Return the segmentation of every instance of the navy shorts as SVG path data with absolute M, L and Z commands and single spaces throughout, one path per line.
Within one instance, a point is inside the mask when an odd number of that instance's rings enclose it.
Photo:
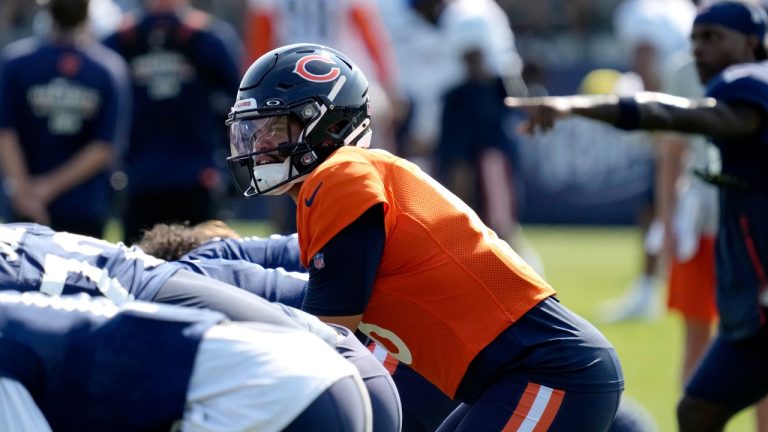
M 440 426 L 439 431 L 514 430 L 537 427 L 551 431 L 608 431 L 618 408 L 624 383 L 621 368 L 614 349 L 596 328 L 552 298 L 541 302 L 500 335 L 479 354 L 471 364 L 460 386 L 456 398 L 461 403 Z M 433 393 L 435 389 L 405 369 L 400 369 L 395 375 L 403 403 L 404 425 L 409 425 L 414 420 L 419 430 L 431 430 L 450 405 L 447 396 Z
M 369 411 L 353 378 L 345 377 L 338 381 L 314 400 L 289 426 L 285 428 L 282 432 L 304 432 L 308 431 L 319 432 L 363 432 L 367 430 L 366 426 L 371 420 Z
M 752 405 L 768 393 L 768 331 L 768 327 L 764 325 L 751 337 L 739 340 L 730 340 L 720 336 L 715 338 L 685 388 L 686 396 L 716 403 L 724 407 L 737 411 Z
M 378 432 L 399 432 L 402 428 L 402 414 L 401 401 L 395 383 L 387 370 L 356 337 L 354 333 L 344 327 L 331 324 L 338 333 L 345 337 L 337 343 L 337 351 L 346 359 L 356 367 L 370 395 L 373 418 L 373 431 Z

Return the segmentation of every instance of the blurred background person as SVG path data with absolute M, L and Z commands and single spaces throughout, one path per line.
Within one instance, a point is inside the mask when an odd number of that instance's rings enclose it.
M 39 5 L 35 2 L 27 0 L 5 0 L 0 3 L 0 46 L 4 46 L 5 44 L 31 35 L 36 11 L 39 9 Z
M 641 90 L 650 91 L 658 91 L 662 90 L 663 70 L 675 53 L 689 49 L 689 40 L 691 28 L 696 12 L 696 6 L 689 0 L 624 0 L 618 6 L 613 14 L 615 32 L 619 45 L 629 57 L 629 69 L 640 77 L 642 84 Z M 610 317 L 605 319 L 618 321 L 629 319 L 647 319 L 656 317 L 659 299 L 659 254 L 657 248 L 652 247 L 652 243 L 658 242 L 661 226 L 657 223 L 655 229 L 650 230 L 656 215 L 655 200 L 652 187 L 644 206 L 637 211 L 637 224 L 643 234 L 643 258 L 641 272 L 634 280 L 623 297 L 610 302 L 606 306 L 613 310 Z
M 658 134 L 657 214 L 663 233 L 662 241 L 653 247 L 667 265 L 667 308 L 682 315 L 684 329 L 684 345 L 682 371 L 682 383 L 686 381 L 714 335 L 717 316 L 715 297 L 715 238 L 717 230 L 718 204 L 718 189 L 694 174 L 698 171 L 706 171 L 710 163 L 710 154 L 717 151 L 703 136 L 669 133 Z M 680 53 L 673 58 L 663 88 L 666 93 L 695 99 L 704 97 L 704 89 L 698 80 L 693 59 L 688 51 Z
M 614 13 L 614 24 L 620 46 L 630 54 L 629 68 L 642 79 L 644 91 L 660 91 L 662 87 L 664 68 L 675 53 L 689 50 L 688 38 L 695 13 L 695 5 L 689 0 L 662 1 L 658 0 L 626 0 L 619 5 Z M 652 193 L 646 206 L 639 211 L 638 224 L 644 234 L 645 242 L 643 246 L 644 255 L 641 273 L 633 283 L 624 300 L 624 316 L 617 316 L 616 319 L 626 319 L 652 317 L 651 311 L 659 296 L 659 255 L 657 249 L 651 246 L 659 237 L 659 226 L 658 222 L 653 232 L 649 231 L 656 216 L 655 200 Z
M 235 92 L 238 84 L 241 47 L 231 26 L 204 12 L 192 7 L 188 0 L 144 0 L 143 10 L 127 15 L 119 30 L 106 38 L 105 43 L 125 58 L 130 67 L 134 106 L 128 147 L 123 160 L 127 184 L 123 218 L 124 239 L 129 242 L 135 241 L 143 230 L 157 223 L 189 222 L 195 223 L 217 217 L 222 181 L 214 159 L 216 150 L 226 148 L 221 125 L 223 114 L 216 104 L 216 95 Z
M 490 74 L 501 78 L 508 93 L 521 94 L 523 86 L 520 78 L 522 63 L 515 46 L 515 39 L 506 14 L 494 0 L 415 0 L 387 1 L 381 0 L 379 5 L 395 46 L 397 60 L 403 72 L 401 78 L 403 88 L 411 106 L 410 114 L 401 136 L 399 154 L 413 161 L 426 171 L 433 174 L 434 170 L 432 157 L 439 139 L 444 95 L 452 88 L 468 78 L 464 58 L 466 48 L 473 46 L 479 49 Z
M 129 114 L 126 64 L 120 57 L 93 39 L 87 26 L 89 0 L 51 0 L 47 6 L 52 22 L 49 32 L 43 36 L 36 36 L 13 43 L 3 49 L 3 66 L 0 84 L 0 164 L 5 176 L 5 191 L 10 197 L 12 220 L 27 220 L 49 225 L 58 230 L 101 237 L 111 212 L 110 166 L 114 160 L 117 146 L 124 141 Z
M 659 134 L 657 189 L 657 222 L 663 231 L 663 236 L 655 247 L 667 268 L 667 308 L 681 315 L 684 330 L 683 355 L 681 382 L 685 384 L 714 336 L 717 322 L 717 310 L 715 296 L 716 275 L 715 270 L 715 240 L 717 232 L 718 210 L 718 192 L 717 187 L 703 180 L 699 174 L 720 169 L 721 161 L 718 149 L 701 136 L 675 133 Z M 694 99 L 704 97 L 705 91 L 698 78 L 694 60 L 689 50 L 685 49 L 673 55 L 664 69 L 661 82 L 663 92 Z M 756 404 L 755 431 L 768 432 L 768 399 Z M 709 5 L 713 1 L 700 2 Z
M 506 107 L 503 101 L 507 91 L 502 77 L 494 73 L 487 61 L 483 49 L 473 40 L 468 40 L 464 50 L 463 61 L 466 71 L 466 78 L 444 96 L 440 134 L 435 151 L 436 173 L 438 180 L 470 206 L 499 236 L 507 241 L 539 274 L 543 274 L 543 265 L 538 255 L 524 239 L 517 219 L 522 186 L 517 139 L 511 126 L 514 122 L 514 111 Z

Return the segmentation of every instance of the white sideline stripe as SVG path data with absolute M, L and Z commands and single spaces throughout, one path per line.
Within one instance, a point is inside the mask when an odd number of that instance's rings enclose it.
M 539 422 L 544 412 L 550 401 L 553 389 L 545 386 L 540 386 L 539 391 L 538 391 L 533 404 L 528 414 L 518 429 L 518 432 L 532 432 Z

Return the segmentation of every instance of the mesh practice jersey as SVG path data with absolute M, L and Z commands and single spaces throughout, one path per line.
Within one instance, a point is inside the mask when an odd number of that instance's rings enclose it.
M 555 293 L 511 248 L 483 223 L 469 207 L 412 163 L 380 150 L 342 147 L 307 177 L 299 193 L 297 219 L 302 264 L 307 267 L 315 255 L 328 241 L 373 205 L 384 204 L 386 240 L 373 291 L 358 329 L 372 338 L 400 361 L 411 366 L 447 394 L 453 396 L 470 362 L 490 342 L 536 304 Z

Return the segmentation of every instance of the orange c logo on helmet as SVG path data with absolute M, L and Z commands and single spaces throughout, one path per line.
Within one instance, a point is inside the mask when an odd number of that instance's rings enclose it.
M 307 63 L 314 61 L 318 61 L 329 64 L 336 64 L 334 61 L 324 56 L 315 54 L 311 55 L 308 55 L 301 58 L 297 61 L 294 71 L 293 71 L 306 80 L 314 82 L 329 82 L 334 80 L 340 76 L 340 69 L 337 67 L 333 67 L 326 73 L 321 75 L 310 72 L 307 68 Z

